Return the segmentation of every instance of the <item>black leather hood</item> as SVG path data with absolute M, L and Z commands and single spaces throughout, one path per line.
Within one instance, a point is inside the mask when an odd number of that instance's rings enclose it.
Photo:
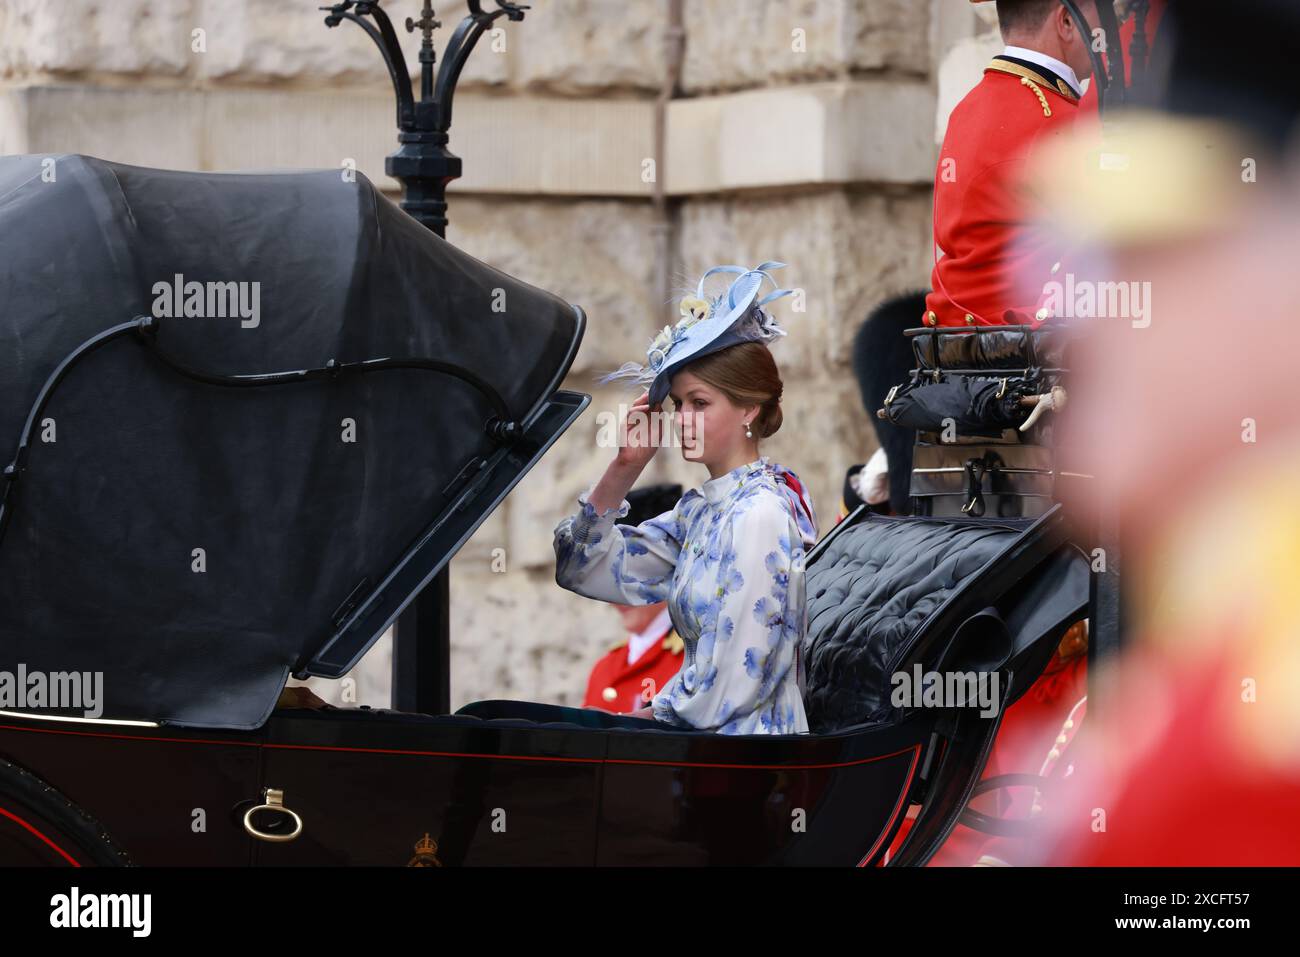
M 421 227 L 361 176 L 333 172 L 206 174 L 134 168 L 82 156 L 0 157 L 0 465 L 14 463 L 0 490 L 0 669 L 103 671 L 105 716 L 229 728 L 255 727 L 265 720 L 289 672 L 304 669 L 345 629 L 352 641 L 313 673 L 337 673 L 368 647 L 433 568 L 443 564 L 581 407 L 572 403 L 535 435 L 575 354 L 585 324 L 580 309 L 476 260 Z

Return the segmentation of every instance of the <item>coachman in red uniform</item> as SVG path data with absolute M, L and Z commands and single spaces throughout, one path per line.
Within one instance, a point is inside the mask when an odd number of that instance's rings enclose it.
M 982 80 L 952 111 L 936 171 L 934 226 L 937 259 L 922 321 L 925 325 L 953 327 L 1013 324 L 1037 326 L 1050 317 L 1040 306 L 1044 286 L 1059 269 L 1063 250 L 1031 224 L 1039 215 L 1032 193 L 1023 185 L 1036 151 L 1069 133 L 1079 114 L 1080 78 L 1090 76 L 1089 36 L 1075 24 L 1059 0 L 997 0 L 999 23 L 1006 47 L 985 70 Z M 1071 627 L 1041 677 L 1006 714 L 983 775 L 985 781 L 1010 773 L 1042 774 L 1078 726 L 1087 693 L 1086 622 Z M 932 865 L 1000 864 L 1013 855 L 990 833 L 959 826 L 931 860 Z M 1032 791 L 997 789 L 970 803 L 968 809 L 995 818 L 1028 816 Z M 1086 20 L 1096 23 L 1095 3 L 1087 0 L 1078 4 Z M 908 820 L 896 836 L 891 854 L 901 845 L 911 827 Z
M 1038 304 L 1061 254 L 1030 226 L 1036 211 L 1032 193 L 1022 185 L 1028 161 L 1037 150 L 1067 132 L 1079 112 L 1080 79 L 1090 75 L 1089 37 L 1076 25 L 1059 0 L 996 0 L 1000 27 L 1007 46 L 985 69 L 983 79 L 952 111 L 937 166 L 934 196 L 934 234 L 936 260 L 922 324 L 955 327 L 1004 324 L 1038 325 L 1049 316 Z M 1092 23 L 1096 16 L 1094 0 L 1081 0 L 1080 11 Z

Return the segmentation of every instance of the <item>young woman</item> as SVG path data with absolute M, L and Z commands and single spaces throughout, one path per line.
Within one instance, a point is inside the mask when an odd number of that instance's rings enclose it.
M 782 382 L 766 341 L 784 334 L 761 306 L 791 290 L 778 290 L 759 300 L 761 285 L 781 263 L 766 263 L 754 270 L 720 266 L 706 273 L 695 296 L 682 300 L 682 320 L 651 343 L 646 367 L 629 363 L 607 377 L 651 383 L 622 423 L 618 452 L 601 478 L 578 497 L 579 511 L 559 523 L 554 534 L 557 584 L 588 597 L 627 605 L 667 601 L 673 624 L 686 645 L 682 668 L 638 715 L 666 725 L 732 734 L 807 733 L 800 648 L 805 628 L 804 555 L 817 539 L 816 517 L 807 491 L 794 473 L 759 453 L 759 442 L 780 428 Z M 634 527 L 614 523 L 630 509 L 625 497 L 666 436 L 656 411 L 667 396 L 680 420 L 682 456 L 706 467 L 709 477 L 699 488 L 687 491 L 673 509 Z M 705 301 L 704 282 L 716 272 L 739 273 L 724 295 Z

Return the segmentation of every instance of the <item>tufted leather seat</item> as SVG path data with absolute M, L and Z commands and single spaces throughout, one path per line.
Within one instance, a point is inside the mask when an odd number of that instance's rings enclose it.
M 808 624 L 802 651 L 806 674 L 805 704 L 812 733 L 829 733 L 851 725 L 881 722 L 891 716 L 889 676 L 897 662 L 937 609 L 1016 539 L 1027 523 L 884 517 L 865 511 L 860 520 L 830 537 L 808 567 L 806 585 Z

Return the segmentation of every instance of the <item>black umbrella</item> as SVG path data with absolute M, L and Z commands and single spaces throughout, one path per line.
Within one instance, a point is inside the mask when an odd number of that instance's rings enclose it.
M 992 378 L 950 375 L 936 382 L 919 379 L 894 391 L 879 414 L 896 425 L 923 431 L 941 431 L 949 427 L 964 435 L 999 435 L 1004 429 L 1017 427 L 1025 420 L 1028 410 L 1021 400 L 1035 391 L 1027 379 Z

